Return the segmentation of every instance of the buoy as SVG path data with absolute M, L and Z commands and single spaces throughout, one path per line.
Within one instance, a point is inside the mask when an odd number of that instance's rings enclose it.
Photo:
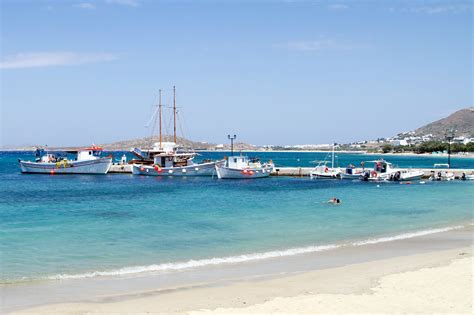
M 50 172 L 51 175 L 54 175 L 55 173 L 54 169 L 51 169 Z

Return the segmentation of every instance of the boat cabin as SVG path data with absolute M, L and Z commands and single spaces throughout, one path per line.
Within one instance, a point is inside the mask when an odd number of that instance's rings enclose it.
M 229 156 L 226 160 L 226 167 L 231 168 L 237 169 L 241 169 L 249 167 L 249 158 L 246 156 Z
M 374 171 L 378 173 L 385 173 L 389 172 L 392 168 L 392 164 L 382 159 L 383 160 L 372 161 L 375 163 L 374 166 Z
M 101 147 L 93 146 L 92 147 L 76 150 L 78 151 L 66 151 L 69 153 L 77 153 L 77 160 L 94 160 L 100 158 L 101 155 L 103 150 Z

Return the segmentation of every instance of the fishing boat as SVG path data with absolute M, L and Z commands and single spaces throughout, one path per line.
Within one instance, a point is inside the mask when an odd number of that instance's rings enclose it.
M 455 179 L 455 176 L 453 172 L 443 171 L 445 172 L 440 171 L 436 172 L 435 171 L 431 171 L 431 176 L 430 174 L 429 180 L 434 181 L 450 181 Z
M 219 161 L 203 161 L 199 163 L 193 161 L 199 155 L 195 152 L 191 151 L 182 151 L 177 144 L 176 123 L 177 119 L 176 100 L 176 90 L 173 86 L 173 142 L 164 142 L 162 131 L 162 110 L 163 106 L 161 101 L 163 92 L 159 89 L 159 105 L 152 117 L 156 124 L 156 118 L 158 118 L 159 126 L 159 142 L 153 144 L 152 148 L 147 150 L 142 150 L 134 147 L 131 151 L 137 158 L 131 161 L 132 167 L 132 172 L 134 175 L 157 176 L 212 176 L 216 174 L 215 168 L 217 164 L 225 162 L 223 160 Z
M 361 170 L 357 170 L 354 165 L 350 164 L 343 172 L 340 173 L 340 178 L 343 179 L 347 179 L 351 180 L 360 179 L 363 175 L 364 174 Z
M 382 159 L 374 161 L 368 161 L 374 163 L 374 168 L 370 171 L 365 171 L 361 179 L 365 181 L 409 181 L 421 179 L 424 174 L 422 171 L 414 170 L 400 169 L 393 167 L 392 163 L 390 163 Z
M 315 178 L 326 179 L 333 179 L 340 178 L 340 175 L 342 172 L 340 168 L 335 168 L 334 166 L 335 152 L 335 146 L 333 143 L 332 148 L 332 152 L 331 165 L 330 169 L 327 165 L 327 163 L 326 159 L 318 164 L 310 173 L 310 177 L 311 179 Z
M 262 164 L 259 158 L 250 158 L 246 156 L 241 155 L 237 156 L 234 155 L 234 149 L 233 142 L 236 138 L 236 134 L 232 137 L 228 134 L 228 138 L 231 142 L 231 156 L 225 158 L 225 163 L 220 163 L 215 165 L 216 172 L 219 179 L 245 179 L 262 178 L 270 176 L 274 169 L 274 165 L 272 161 L 267 162 Z
M 112 157 L 101 157 L 103 149 L 94 145 L 90 147 L 76 150 L 54 151 L 46 151 L 43 149 L 38 149 L 35 151 L 36 161 L 29 161 L 19 160 L 22 173 L 64 174 L 106 174 L 109 170 L 112 164 Z M 73 158 L 69 158 L 70 154 L 74 156 Z
M 224 164 L 217 164 L 215 167 L 217 175 L 219 179 L 238 179 L 261 178 L 268 177 L 272 173 L 274 168 L 274 164 L 270 161 L 262 164 L 259 159 L 251 159 L 246 156 L 232 156 L 227 157 Z

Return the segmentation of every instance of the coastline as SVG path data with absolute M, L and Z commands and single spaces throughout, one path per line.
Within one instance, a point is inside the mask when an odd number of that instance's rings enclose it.
M 387 153 L 377 152 L 371 152 L 356 150 L 357 151 L 347 150 L 336 150 L 335 153 L 350 154 L 372 155 L 385 156 L 402 156 L 425 157 L 448 157 L 447 153 L 434 154 L 428 153 L 417 153 L 411 152 L 395 153 L 391 152 Z M 332 150 L 237 150 L 235 151 L 246 153 L 258 152 L 259 153 L 330 153 Z M 20 148 L 18 149 L 0 149 L 0 153 L 3 152 L 7 153 L 16 152 L 32 152 L 32 149 L 26 149 Z M 451 153 L 451 158 L 474 158 L 474 153 L 458 154 L 460 153 Z M 195 150 L 196 152 L 225 153 L 229 153 L 230 150 Z M 129 152 L 129 148 L 125 148 L 123 149 L 105 150 L 111 152 Z M 61 149 L 66 149 L 64 148 L 58 148 Z
M 100 290 L 87 297 L 83 296 L 75 301 L 63 302 L 46 302 L 44 306 L 19 307 L 5 311 L 17 311 L 21 313 L 35 313 L 44 314 L 54 312 L 64 313 L 93 312 L 103 313 L 116 312 L 151 312 L 180 313 L 208 309 L 213 310 L 219 308 L 219 312 L 263 312 L 278 311 L 280 303 L 297 306 L 305 304 L 299 302 L 308 298 L 308 294 L 318 295 L 317 299 L 322 298 L 321 294 L 330 294 L 323 299 L 328 301 L 336 297 L 346 299 L 345 294 L 354 295 L 366 294 L 388 275 L 407 277 L 397 274 L 421 269 L 448 266 L 457 258 L 472 259 L 472 237 L 473 227 L 471 223 L 465 228 L 372 244 L 368 242 L 362 246 L 342 248 L 328 251 L 227 266 L 215 266 L 207 270 L 207 277 L 200 278 L 191 272 L 180 272 L 181 276 L 188 279 L 193 278 L 194 282 L 183 285 L 176 284 L 162 288 L 157 288 L 157 279 L 150 275 L 143 278 L 139 286 L 133 279 L 111 280 L 107 283 L 103 281 L 88 281 L 92 286 L 84 286 L 84 282 L 74 280 L 69 282 L 75 286 L 74 291 L 67 287 L 68 281 L 53 284 L 59 291 L 55 291 L 50 287 L 40 285 L 34 288 L 29 287 L 30 293 L 38 294 L 40 288 L 47 288 L 48 295 L 62 290 L 63 297 L 66 301 L 75 290 L 89 290 L 110 285 L 125 285 L 125 290 L 119 294 L 97 294 Z M 276 299 L 278 301 L 245 311 L 239 308 L 264 303 Z M 466 262 L 457 264 L 451 272 L 457 274 L 465 268 Z M 23 295 L 26 291 L 21 286 L 19 290 Z M 296 311 L 296 308 L 290 308 L 285 311 Z M 150 285 L 145 290 L 144 281 Z M 293 302 L 281 298 L 295 299 Z M 214 275 L 214 279 L 209 278 L 210 273 Z M 313 303 L 314 295 L 308 303 Z M 426 276 L 419 276 L 426 280 Z M 183 305 L 182 300 L 188 302 Z

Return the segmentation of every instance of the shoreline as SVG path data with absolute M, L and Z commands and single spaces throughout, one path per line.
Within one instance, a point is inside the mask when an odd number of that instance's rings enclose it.
M 130 306 L 142 299 L 154 305 L 152 309 L 137 309 L 136 311 L 180 312 L 201 309 L 203 301 L 198 299 L 185 310 L 177 299 L 173 305 L 162 300 L 175 296 L 190 295 L 186 297 L 192 300 L 202 291 L 214 290 L 216 294 L 221 291 L 241 292 L 234 289 L 252 281 L 253 285 L 267 281 L 285 281 L 296 274 L 324 273 L 335 268 L 349 268 L 353 265 L 376 264 L 386 260 L 401 260 L 418 255 L 435 255 L 440 252 L 451 251 L 472 246 L 472 233 L 474 229 L 472 223 L 464 228 L 424 235 L 378 243 L 367 242 L 362 246 L 337 248 L 332 250 L 271 259 L 260 261 L 232 264 L 228 266 L 217 266 L 205 267 L 198 270 L 180 271 L 177 276 L 186 282 L 173 280 L 173 273 L 159 276 L 151 275 L 135 278 L 68 280 L 30 285 L 17 285 L 16 289 L 8 291 L 3 286 L 4 302 L 13 297 L 21 300 L 35 297 L 41 291 L 47 299 L 42 298 L 31 305 L 6 306 L 5 312 L 11 311 L 48 313 L 58 311 L 66 313 L 84 309 L 93 312 L 112 312 L 121 310 L 124 303 Z M 229 301 L 220 305 L 209 304 L 206 308 L 211 309 L 218 307 L 237 307 Z M 111 293 L 106 290 L 112 286 L 123 287 L 120 292 Z M 266 296 L 265 300 L 260 299 L 248 304 L 257 304 L 263 302 L 271 297 L 276 298 L 281 296 Z M 157 286 L 159 282 L 166 283 L 163 287 Z M 51 295 L 60 295 L 53 299 Z M 304 286 L 304 281 L 299 284 Z M 77 292 L 82 291 L 82 296 Z
M 335 153 L 364 155 L 395 156 L 427 157 L 448 157 L 448 154 L 443 153 L 439 154 L 423 153 L 405 152 L 401 153 L 397 153 L 389 152 L 390 153 L 375 152 L 343 150 L 336 150 Z M 236 152 L 251 153 L 331 153 L 331 150 L 235 150 Z M 474 152 L 463 154 L 455 153 L 451 153 L 451 158 L 474 158 Z M 34 150 L 26 149 L 0 149 L 0 153 L 5 152 L 5 153 L 20 152 L 31 152 Z M 195 152 L 218 153 L 229 153 L 231 150 L 195 150 Z M 110 150 L 104 149 L 104 151 L 111 152 L 129 152 L 129 149 L 118 149 Z

